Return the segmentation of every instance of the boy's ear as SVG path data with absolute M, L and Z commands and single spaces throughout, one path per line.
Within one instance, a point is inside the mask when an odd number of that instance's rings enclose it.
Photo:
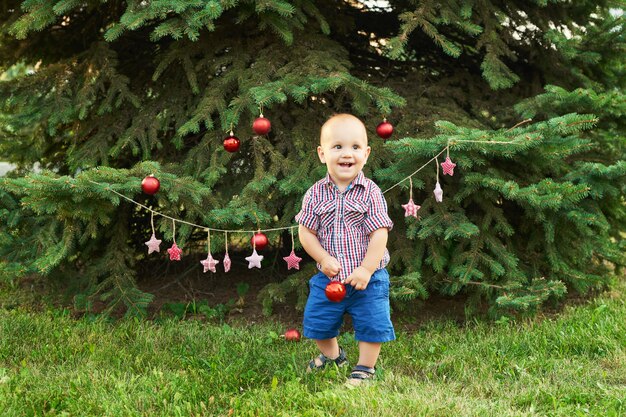
M 366 151 L 365 159 L 365 163 L 363 164 L 366 164 L 371 151 L 371 147 L 369 146 L 367 146 Z
M 325 158 L 323 150 L 321 146 L 318 146 L 317 149 L 318 156 L 321 162 L 325 164 Z

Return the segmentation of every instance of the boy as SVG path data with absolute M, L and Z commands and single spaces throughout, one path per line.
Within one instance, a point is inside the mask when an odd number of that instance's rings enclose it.
M 354 386 L 373 378 L 382 342 L 394 340 L 395 335 L 389 312 L 389 275 L 385 268 L 389 261 L 389 254 L 386 248 L 388 232 L 394 226 L 387 213 L 387 206 L 380 188 L 363 174 L 362 170 L 370 153 L 365 126 L 357 117 L 347 114 L 339 114 L 332 117 L 322 126 L 319 145 L 317 150 L 320 161 L 327 166 L 327 176 L 313 185 L 304 196 L 302 209 L 295 218 L 299 225 L 299 238 L 304 249 L 317 262 L 320 272 L 312 277 L 309 283 L 310 291 L 304 314 L 304 336 L 315 340 L 322 354 L 310 361 L 308 370 L 320 369 L 331 363 L 341 366 L 347 362 L 344 350 L 338 346 L 337 337 L 345 312 L 349 313 L 352 317 L 356 338 L 359 342 L 359 360 L 347 381 Z M 324 289 L 331 279 L 346 283 L 347 296 L 339 303 L 330 302 L 326 297 Z

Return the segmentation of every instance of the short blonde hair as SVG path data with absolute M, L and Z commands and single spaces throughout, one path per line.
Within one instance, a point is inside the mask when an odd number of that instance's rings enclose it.
M 355 116 L 351 114 L 345 113 L 339 113 L 331 116 L 322 126 L 320 132 L 320 145 L 325 140 L 323 139 L 329 135 L 329 131 L 334 124 L 341 121 L 348 121 L 357 122 L 362 128 L 363 134 L 367 143 L 367 133 L 366 128 L 364 124 L 360 119 Z

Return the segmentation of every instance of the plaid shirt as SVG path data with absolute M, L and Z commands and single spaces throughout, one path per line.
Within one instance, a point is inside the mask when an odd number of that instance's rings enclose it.
M 298 223 L 316 232 L 321 245 L 329 254 L 337 259 L 341 266 L 341 272 L 332 279 L 343 281 L 360 265 L 365 257 L 369 242 L 369 235 L 378 228 L 387 227 L 390 231 L 394 225 L 387 213 L 387 204 L 379 187 L 371 180 L 365 177 L 362 170 L 342 194 L 331 179 L 329 174 L 324 178 L 315 183 L 306 193 L 303 199 L 302 208 L 295 218 Z M 389 262 L 389 253 L 386 248 L 384 255 L 377 269 L 385 267 Z M 321 271 L 321 266 L 318 262 L 317 266 Z

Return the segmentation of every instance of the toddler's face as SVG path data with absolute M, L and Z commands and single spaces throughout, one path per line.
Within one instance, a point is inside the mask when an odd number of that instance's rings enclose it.
M 367 136 L 364 125 L 356 118 L 338 118 L 325 125 L 322 131 L 321 140 L 321 144 L 317 149 L 319 158 L 321 162 L 326 164 L 329 174 L 338 186 L 347 186 L 358 174 L 366 163 L 371 150 L 367 143 Z

